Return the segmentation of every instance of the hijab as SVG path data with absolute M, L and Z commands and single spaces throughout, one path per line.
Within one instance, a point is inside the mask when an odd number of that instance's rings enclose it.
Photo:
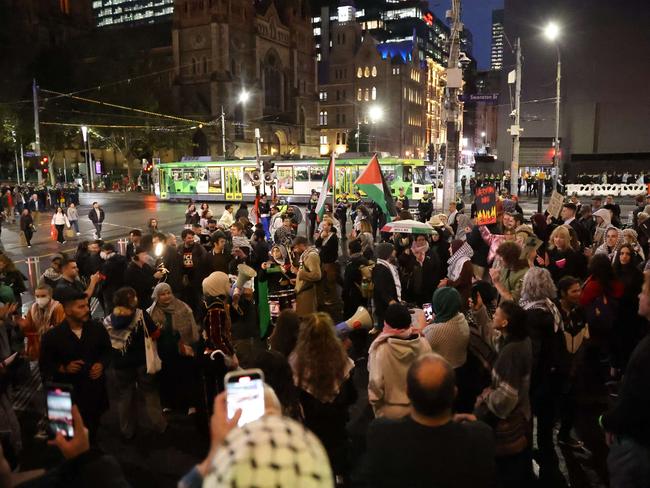
M 165 325 L 167 319 L 166 315 L 171 315 L 171 321 L 173 329 L 179 332 L 182 340 L 185 344 L 189 345 L 199 340 L 199 331 L 194 319 L 192 311 L 188 305 L 175 297 L 169 284 L 165 283 L 160 283 L 154 288 L 152 296 L 154 303 L 147 311 L 153 320 L 157 323 Z M 158 300 L 161 293 L 169 291 L 172 295 L 172 299 L 170 303 L 166 305 L 162 305 Z
M 424 261 L 429 250 L 429 243 L 425 240 L 422 245 L 418 245 L 417 240 L 412 243 L 411 247 L 411 251 L 418 262 L 421 266 Z
M 461 297 L 459 293 L 455 288 L 449 287 L 444 287 L 436 290 L 433 295 L 432 302 L 432 307 L 435 314 L 434 323 L 442 323 L 447 322 L 457 315 L 459 313 L 461 306 Z

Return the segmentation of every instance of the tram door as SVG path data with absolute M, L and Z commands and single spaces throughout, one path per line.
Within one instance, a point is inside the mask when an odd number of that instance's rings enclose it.
M 159 197 L 162 199 L 166 199 L 168 196 L 168 186 L 169 188 L 168 174 L 167 170 L 163 169 L 158 169 L 159 192 L 160 191 Z
M 340 198 L 347 194 L 349 196 L 353 193 L 354 173 L 351 167 L 338 167 L 336 170 L 336 197 Z
M 225 197 L 227 201 L 242 201 L 242 179 L 241 168 L 237 167 L 225 167 Z

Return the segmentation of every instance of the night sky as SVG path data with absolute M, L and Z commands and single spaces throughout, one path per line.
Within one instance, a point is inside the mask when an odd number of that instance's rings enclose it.
M 493 9 L 503 8 L 503 0 L 462 0 L 462 20 L 467 28 L 472 32 L 474 43 L 474 56 L 477 60 L 479 69 L 489 69 L 490 65 L 491 33 L 491 17 Z M 445 11 L 451 8 L 451 0 L 429 0 L 432 9 L 441 19 L 445 19 Z

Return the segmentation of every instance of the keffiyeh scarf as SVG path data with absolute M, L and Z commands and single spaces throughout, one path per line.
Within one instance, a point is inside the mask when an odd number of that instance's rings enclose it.
M 474 253 L 470 245 L 466 242 L 447 260 L 448 266 L 448 278 L 452 281 L 458 280 L 462 271 L 463 266 L 466 262 L 470 260 Z

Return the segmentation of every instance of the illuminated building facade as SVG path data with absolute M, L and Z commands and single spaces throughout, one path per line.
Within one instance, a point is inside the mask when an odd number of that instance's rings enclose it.
M 503 66 L 504 46 L 504 10 L 502 9 L 492 11 L 492 31 L 491 54 L 491 69 L 496 71 L 501 70 Z
M 129 24 L 149 24 L 171 20 L 174 8 L 174 0 L 92 0 L 92 5 L 95 21 L 95 25 L 99 27 L 118 26 Z

